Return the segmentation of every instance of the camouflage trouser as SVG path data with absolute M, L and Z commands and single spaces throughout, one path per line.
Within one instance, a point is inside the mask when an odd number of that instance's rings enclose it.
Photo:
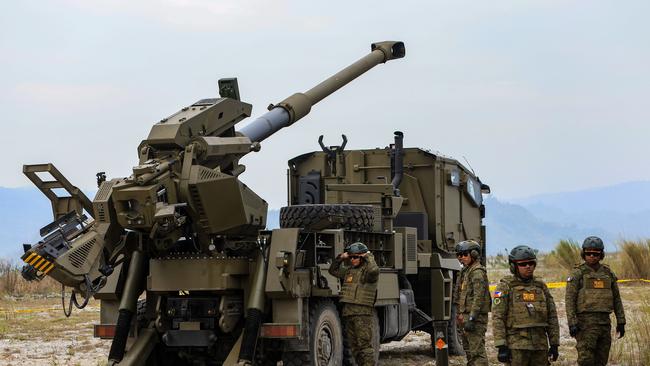
M 373 315 L 354 315 L 343 317 L 344 325 L 347 339 L 353 355 L 358 366 L 375 366 L 374 357 L 375 352 L 372 346 L 372 336 L 374 332 L 374 326 Z
M 481 314 L 475 321 L 475 330 L 471 332 L 462 331 L 462 340 L 463 348 L 466 354 L 468 366 L 488 366 L 488 361 L 485 346 L 485 334 L 487 330 L 487 324 L 488 318 L 487 314 Z M 464 319 L 469 319 L 469 314 L 463 314 Z
M 529 350 L 511 349 L 512 357 L 510 366 L 545 366 L 549 365 L 548 356 L 548 350 Z
M 611 343 L 611 324 L 579 324 L 580 330 L 576 336 L 578 356 L 578 364 L 581 366 L 603 366 L 607 364 L 608 360 Z

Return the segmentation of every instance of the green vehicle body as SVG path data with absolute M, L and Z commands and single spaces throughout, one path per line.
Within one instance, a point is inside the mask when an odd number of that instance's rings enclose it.
M 306 92 L 293 94 L 241 129 L 234 126 L 251 114 L 252 106 L 240 101 L 236 79 L 221 79 L 220 98 L 203 99 L 156 123 L 138 148 L 139 161 L 130 177 L 106 180 L 104 173 L 98 173 L 98 192 L 91 201 L 51 164 L 24 165 L 24 173 L 51 201 L 55 221 L 41 230 L 42 241 L 25 247 L 23 277 L 33 281 L 49 276 L 74 291 L 66 311 L 84 307 L 91 296 L 101 301 L 100 324 L 95 326 L 96 336 L 112 338 L 108 364 L 132 365 L 203 364 L 229 365 L 246 364 L 323 365 L 355 364 L 346 351 L 337 306 L 340 283 L 326 272 L 333 257 L 351 242 L 361 240 L 373 251 L 382 269 L 377 297 L 377 343 L 401 339 L 413 328 L 429 330 L 445 342 L 451 317 L 451 291 L 454 272 L 459 266 L 450 250 L 458 240 L 472 239 L 485 243 L 482 215 L 481 182 L 458 162 L 420 150 L 391 147 L 384 149 L 345 151 L 343 145 L 293 158 L 289 163 L 289 205 L 282 210 L 295 216 L 283 218 L 281 228 L 266 231 L 267 203 L 238 178 L 246 169 L 238 160 L 248 153 L 259 151 L 262 140 L 307 115 L 314 104 L 376 65 L 406 55 L 403 42 L 374 43 L 369 54 Z M 297 213 L 325 209 L 313 220 Z M 399 185 L 389 181 L 395 170 L 402 171 Z M 447 347 L 440 347 L 439 360 L 446 358 Z M 69 196 L 54 193 L 62 188 Z

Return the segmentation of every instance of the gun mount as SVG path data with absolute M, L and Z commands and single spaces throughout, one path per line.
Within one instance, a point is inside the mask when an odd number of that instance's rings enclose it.
M 74 290 L 70 302 L 81 308 L 92 295 L 102 301 L 101 325 L 95 328 L 96 334 L 114 339 L 108 356 L 111 364 L 143 364 L 157 346 L 161 354 L 171 354 L 175 360 L 192 363 L 193 357 L 229 364 L 233 360 L 252 361 L 261 324 L 264 317 L 271 232 L 262 230 L 266 227 L 267 203 L 238 179 L 245 169 L 238 161 L 248 153 L 260 150 L 260 143 L 279 130 L 296 122 L 307 115 L 315 104 L 378 64 L 405 56 L 405 48 L 403 42 L 380 42 L 372 45 L 369 54 L 304 93 L 297 93 L 270 107 L 269 111 L 237 131 L 236 125 L 251 115 L 252 106 L 239 100 L 239 90 L 235 79 L 220 79 L 220 97 L 203 99 L 154 124 L 148 136 L 138 147 L 138 163 L 129 177 L 106 180 L 104 173 L 98 174 L 98 192 L 91 202 L 51 165 L 25 165 L 24 172 L 32 179 L 35 172 L 50 172 L 54 179 L 37 185 L 52 201 L 56 221 L 42 229 L 43 240 L 25 249 L 23 275 L 28 280 L 38 280 L 47 275 Z M 126 353 L 127 341 L 134 318 L 139 326 L 135 330 L 135 340 Z M 50 188 L 66 188 L 71 196 L 62 198 L 49 194 Z M 148 295 L 141 315 L 138 297 L 144 290 Z M 80 306 L 73 294 L 81 294 L 85 300 Z M 277 235 L 290 235 L 291 229 Z

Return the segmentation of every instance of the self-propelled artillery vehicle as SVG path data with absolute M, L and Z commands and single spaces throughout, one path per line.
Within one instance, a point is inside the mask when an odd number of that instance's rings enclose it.
M 238 178 L 246 169 L 238 162 L 244 155 L 260 150 L 260 142 L 307 115 L 313 105 L 376 65 L 405 56 L 403 42 L 373 43 L 370 53 L 308 91 L 291 95 L 239 130 L 235 125 L 251 115 L 251 105 L 240 101 L 236 79 L 219 80 L 219 98 L 202 99 L 154 125 L 148 137 L 138 146 L 139 161 L 130 177 L 107 180 L 103 173 L 98 173 L 98 191 L 92 202 L 51 164 L 24 165 L 24 173 L 51 201 L 55 221 L 41 229 L 42 240 L 33 245 L 25 245 L 23 277 L 33 281 L 48 276 L 73 290 L 64 312 L 84 307 L 92 296 L 100 302 L 100 323 L 94 326 L 95 336 L 112 339 L 108 364 L 131 365 L 228 365 L 245 364 L 274 365 L 281 360 L 286 365 L 331 365 L 354 364 L 345 346 L 337 306 L 340 283 L 326 272 L 333 257 L 352 241 L 366 241 L 382 267 L 376 305 L 378 330 L 375 343 L 401 339 L 412 329 L 425 329 L 434 333 L 440 361 L 446 357 L 447 325 L 451 318 L 451 283 L 458 264 L 448 250 L 455 241 L 471 238 L 484 242 L 480 181 L 455 161 L 417 149 L 402 149 L 400 137 L 388 149 L 347 151 L 341 145 L 290 160 L 290 205 L 282 209 L 281 228 L 266 231 L 267 203 Z

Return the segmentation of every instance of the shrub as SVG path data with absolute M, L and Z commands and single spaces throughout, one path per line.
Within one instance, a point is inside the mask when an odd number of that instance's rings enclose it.
M 550 267 L 560 266 L 567 271 L 569 271 L 573 269 L 575 265 L 581 262 L 581 246 L 575 241 L 570 239 L 568 240 L 561 240 L 555 247 L 553 251 L 544 257 L 546 264 Z
M 508 254 L 499 252 L 497 255 L 493 256 L 488 256 L 487 259 L 487 266 L 490 268 L 508 268 Z
M 0 294 L 15 296 L 30 295 L 45 295 L 56 294 L 60 292 L 60 284 L 46 276 L 42 281 L 33 281 L 29 282 L 23 279 L 21 275 L 21 271 L 22 265 L 18 265 L 8 259 L 0 258 Z
M 633 278 L 650 279 L 650 239 L 634 241 L 623 240 L 619 243 L 620 257 L 620 272 L 619 276 L 623 278 Z
M 0 259 L 0 292 L 7 294 L 14 294 L 16 290 L 19 279 L 18 269 L 15 264 L 5 259 Z

